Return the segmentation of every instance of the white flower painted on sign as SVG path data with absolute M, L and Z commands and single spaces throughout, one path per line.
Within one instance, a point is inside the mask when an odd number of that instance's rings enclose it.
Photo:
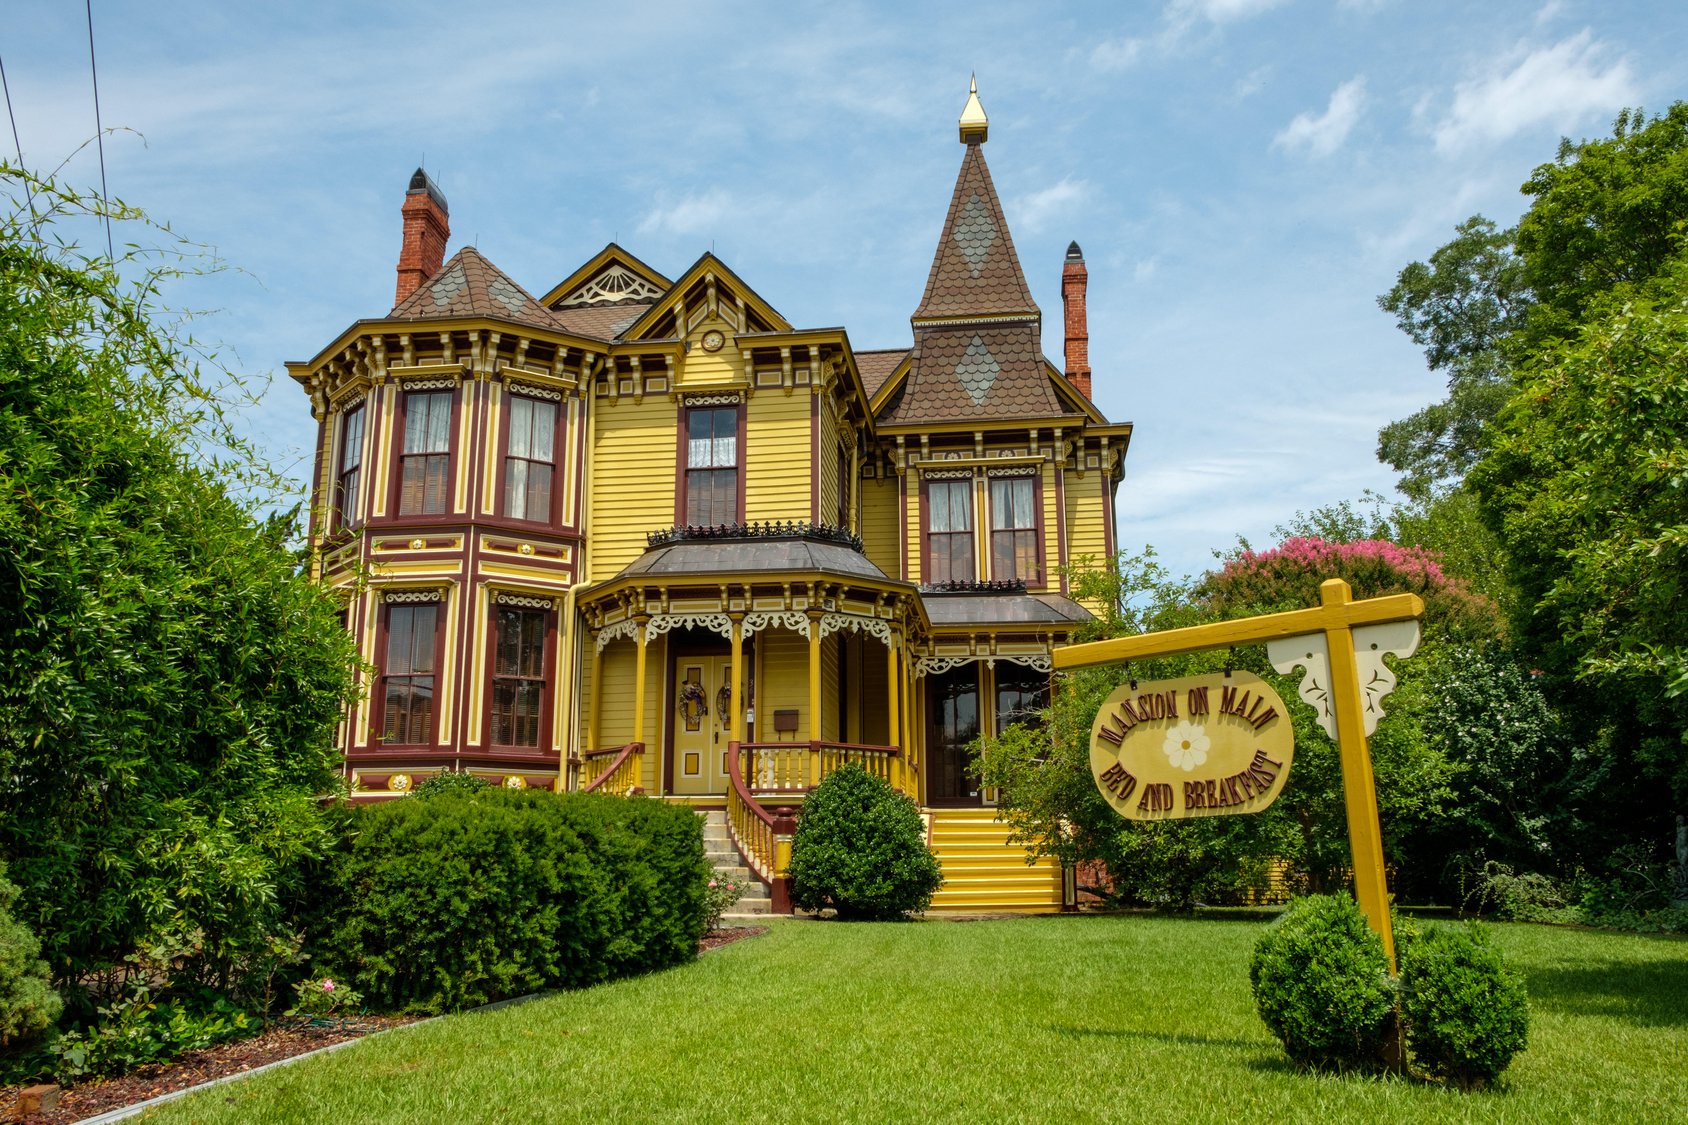
M 1172 765 L 1188 772 L 1206 761 L 1210 740 L 1201 725 L 1181 721 L 1167 731 L 1162 749 Z

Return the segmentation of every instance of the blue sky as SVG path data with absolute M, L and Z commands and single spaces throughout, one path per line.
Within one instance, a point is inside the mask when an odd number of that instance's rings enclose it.
M 182 296 L 218 314 L 203 325 L 239 370 L 276 379 L 246 420 L 278 464 L 303 480 L 313 424 L 281 362 L 310 357 L 351 321 L 391 307 L 402 195 L 410 171 L 424 160 L 450 200 L 453 249 L 471 241 L 534 294 L 542 293 L 612 238 L 672 276 L 711 247 L 797 325 L 846 325 L 856 348 L 905 346 L 961 156 L 954 128 L 973 71 L 992 126 L 987 156 L 1045 325 L 1046 353 L 1061 353 L 1059 272 L 1067 241 L 1079 240 L 1089 263 L 1091 353 L 1098 403 L 1110 418 L 1137 424 L 1118 507 L 1121 546 L 1155 545 L 1175 570 L 1200 570 L 1241 534 L 1260 546 L 1295 511 L 1391 487 L 1392 473 L 1374 459 L 1376 429 L 1440 396 L 1442 384 L 1374 302 L 1406 262 L 1429 254 L 1475 211 L 1509 224 L 1526 202 L 1516 189 L 1561 138 L 1604 135 L 1621 106 L 1660 110 L 1688 93 L 1688 6 L 1677 2 L 1438 3 L 1433 0 L 1175 0 L 1162 4 L 716 4 L 294 3 L 94 2 L 103 121 L 135 131 L 107 139 L 109 187 L 242 267 Z M 94 133 L 83 6 L 56 0 L 9 0 L 1 47 L 26 163 L 55 166 Z M 91 147 L 69 162 L 67 179 L 98 184 Z

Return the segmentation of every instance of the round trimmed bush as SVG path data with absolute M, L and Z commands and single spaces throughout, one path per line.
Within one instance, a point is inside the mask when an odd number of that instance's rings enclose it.
M 1522 980 L 1507 966 L 1482 929 L 1473 923 L 1463 927 L 1433 927 L 1406 946 L 1401 957 L 1402 1012 L 1407 1046 L 1416 1069 L 1465 1088 L 1481 1088 L 1497 1077 L 1526 1045 L 1528 1029 L 1528 1000 Z
M 898 920 L 926 909 L 943 878 L 937 860 L 924 843 L 924 826 L 915 802 L 860 766 L 851 762 L 825 777 L 806 798 L 793 840 L 790 867 L 792 903 L 801 909 L 817 911 L 831 906 L 839 919 Z
M 5 867 L 0 863 L 0 1047 L 9 1046 L 38 1034 L 52 1025 L 62 1011 L 61 999 L 51 986 L 48 964 L 40 958 L 41 942 L 24 923 L 12 917 L 12 907 L 20 892 L 5 876 Z
M 1298 898 L 1258 940 L 1250 963 L 1250 980 L 1258 1012 L 1293 1060 L 1308 1067 L 1369 1068 L 1379 1066 L 1394 1017 L 1394 1002 L 1382 940 L 1370 929 L 1356 902 L 1348 894 Z

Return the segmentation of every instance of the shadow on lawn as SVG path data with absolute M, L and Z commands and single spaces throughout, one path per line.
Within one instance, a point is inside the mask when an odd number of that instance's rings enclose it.
M 1172 1044 L 1202 1047 L 1216 1047 L 1235 1050 L 1262 1051 L 1265 1045 L 1258 1041 L 1118 1028 L 1078 1027 L 1067 1025 L 1047 1025 L 1046 1030 L 1055 1035 L 1067 1038 L 1105 1038 L 1150 1040 Z
M 1528 971 L 1526 978 L 1531 1004 L 1576 1015 L 1612 1017 L 1643 1026 L 1688 1025 L 1688 961 L 1636 961 L 1608 960 Z

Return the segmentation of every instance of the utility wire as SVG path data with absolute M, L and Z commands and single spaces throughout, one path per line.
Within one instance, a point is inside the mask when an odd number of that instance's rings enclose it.
M 101 197 L 108 240 L 108 258 L 115 262 L 114 246 L 111 227 L 110 208 L 106 174 L 106 165 L 103 147 L 103 128 L 100 111 L 91 6 L 92 0 L 85 0 L 89 35 L 90 61 L 96 119 L 96 136 L 98 147 L 101 176 Z
M 9 85 L 6 80 L 2 56 L 0 58 L 0 91 L 3 91 L 18 159 L 18 164 L 30 211 L 32 227 L 34 223 L 33 193 L 25 170 L 20 138 L 15 118 L 15 113 L 9 93 Z

